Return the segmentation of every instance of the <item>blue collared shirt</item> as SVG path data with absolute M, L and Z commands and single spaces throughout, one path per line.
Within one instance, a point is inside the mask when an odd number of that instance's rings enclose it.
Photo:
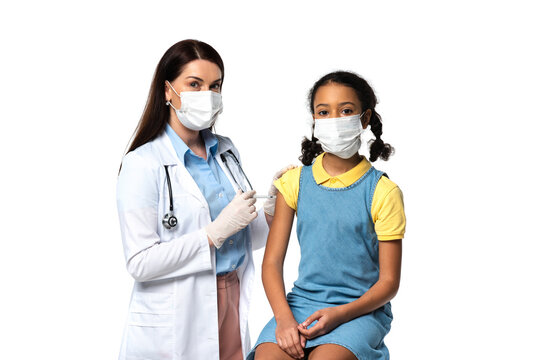
M 195 154 L 191 150 L 167 123 L 166 132 L 170 139 L 179 159 L 183 164 L 195 181 L 209 205 L 211 221 L 215 220 L 220 213 L 235 196 L 235 191 L 224 172 L 216 161 L 215 157 L 218 147 L 218 138 L 208 129 L 200 131 L 205 144 L 207 159 L 205 160 Z M 247 230 L 246 228 L 226 239 L 221 248 L 216 251 L 216 271 L 218 275 L 224 274 L 234 270 L 242 264 L 246 253 Z

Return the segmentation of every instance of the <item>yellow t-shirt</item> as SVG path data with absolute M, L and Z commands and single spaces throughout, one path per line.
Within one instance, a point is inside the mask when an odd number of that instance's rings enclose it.
M 402 193 L 398 186 L 385 176 L 382 176 L 379 181 L 375 189 L 371 209 L 371 213 L 378 239 L 382 241 L 402 239 L 404 235 L 406 222 L 404 210 L 403 197 Z M 317 184 L 333 188 L 340 188 L 349 186 L 361 178 L 372 166 L 368 160 L 364 158 L 352 169 L 340 175 L 333 177 L 326 172 L 322 165 L 322 160 L 325 153 L 323 153 L 316 158 L 312 168 L 314 178 Z M 297 202 L 299 191 L 301 167 L 297 167 L 287 172 L 280 178 L 274 182 L 275 185 L 282 195 L 290 208 L 297 210 Z

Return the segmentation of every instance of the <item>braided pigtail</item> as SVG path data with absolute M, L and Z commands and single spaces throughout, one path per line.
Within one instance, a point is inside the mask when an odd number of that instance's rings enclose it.
M 304 165 L 308 166 L 312 164 L 315 158 L 323 152 L 321 145 L 317 141 L 318 139 L 313 135 L 310 140 L 305 136 L 301 144 L 301 155 L 299 159 Z
M 374 163 L 380 156 L 382 160 L 387 161 L 390 156 L 394 153 L 394 148 L 389 144 L 385 143 L 381 138 L 382 132 L 383 134 L 382 127 L 381 117 L 373 108 L 371 118 L 369 123 L 370 125 L 371 131 L 375 136 L 375 140 L 369 140 L 370 149 L 370 153 L 369 160 Z

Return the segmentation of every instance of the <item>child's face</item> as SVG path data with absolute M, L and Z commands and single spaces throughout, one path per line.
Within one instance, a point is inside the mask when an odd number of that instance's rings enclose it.
M 362 109 L 361 104 L 354 90 L 350 87 L 339 84 L 329 83 L 318 88 L 314 98 L 314 112 L 313 119 L 333 118 L 350 116 L 362 113 Z

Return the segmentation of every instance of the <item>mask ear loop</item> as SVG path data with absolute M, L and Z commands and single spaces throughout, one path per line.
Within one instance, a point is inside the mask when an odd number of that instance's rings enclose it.
M 165 81 L 172 90 L 177 96 L 181 98 L 181 97 L 176 91 L 173 86 L 172 86 L 168 80 L 165 80 Z M 175 108 L 172 104 L 170 100 L 167 100 L 166 103 L 167 106 L 171 106 L 173 109 L 177 111 L 178 109 Z
M 167 101 L 166 104 L 167 106 L 171 106 L 175 111 L 177 111 L 179 110 L 175 108 L 170 101 Z
M 367 130 L 367 128 L 363 128 L 362 119 L 363 115 L 365 114 L 368 109 L 364 111 L 359 115 L 361 129 L 360 130 L 361 133 Z M 369 126 L 368 124 L 367 127 Z

